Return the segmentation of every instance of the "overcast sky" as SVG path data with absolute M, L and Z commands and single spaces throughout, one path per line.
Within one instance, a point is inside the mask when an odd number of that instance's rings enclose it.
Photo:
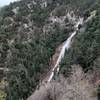
M 0 0 L 0 6 L 8 5 L 10 2 L 19 1 L 17 0 Z

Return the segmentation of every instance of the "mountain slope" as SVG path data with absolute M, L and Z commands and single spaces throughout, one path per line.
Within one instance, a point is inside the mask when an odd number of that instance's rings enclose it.
M 50 60 L 53 55 L 55 52 L 57 46 L 58 46 L 67 39 L 70 34 L 68 34 L 74 31 L 74 24 L 73 22 L 68 20 L 66 16 L 67 12 L 74 11 L 75 15 L 80 16 L 88 17 L 90 12 L 94 10 L 98 10 L 95 18 L 86 25 L 88 26 L 86 29 L 82 34 L 76 36 L 75 42 L 72 47 L 68 54 L 67 52 L 62 63 L 61 64 L 61 69 L 60 73 L 62 73 L 66 76 L 64 73 L 66 73 L 69 67 L 65 67 L 74 64 L 79 64 L 84 68 L 89 66 L 89 68 L 93 65 L 93 61 L 97 59 L 99 56 L 99 36 L 99 23 L 99 5 L 93 6 L 93 3 L 95 3 L 95 0 L 75 0 L 62 0 L 23 0 L 18 2 L 12 3 L 8 6 L 5 7 L 1 9 L 0 14 L 0 59 L 1 59 L 0 63 L 0 67 L 3 68 L 8 68 L 9 70 L 5 72 L 4 70 L 3 80 L 7 80 L 8 84 L 6 88 L 7 92 L 7 100 L 19 100 L 23 99 L 25 100 L 29 96 L 35 91 L 36 87 L 49 71 L 51 68 L 50 64 Z M 88 38 L 91 34 L 91 37 L 86 39 L 87 36 Z M 95 30 L 96 34 L 94 36 L 94 32 Z M 94 46 L 93 44 L 98 44 Z M 86 54 L 87 51 L 90 52 Z M 96 21 L 98 18 L 98 22 Z M 84 54 L 85 52 L 85 56 L 83 56 Z M 2 81 L 2 77 L 1 75 L 1 79 Z M 85 48 L 85 50 L 82 49 Z

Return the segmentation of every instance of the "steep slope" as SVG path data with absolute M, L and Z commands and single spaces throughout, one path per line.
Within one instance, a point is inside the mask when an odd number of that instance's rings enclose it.
M 95 17 L 91 20 L 90 19 L 91 17 L 88 18 L 88 22 L 85 26 L 85 27 L 81 29 L 78 35 L 77 35 L 75 40 L 72 46 L 72 47 L 68 53 L 67 52 L 64 60 L 66 61 L 63 61 L 61 65 L 63 70 L 63 64 L 66 65 L 71 66 L 69 65 L 76 64 L 80 64 L 83 68 L 85 72 L 91 69 L 93 69 L 94 64 L 95 60 L 99 58 L 100 56 L 100 51 L 99 53 L 100 48 L 99 33 L 99 24 L 100 26 L 99 19 L 99 3 L 97 4 L 91 9 L 92 11 L 91 10 L 91 15 Z M 70 61 L 67 59 L 70 58 L 71 58 Z M 93 15 L 96 14 L 95 16 Z M 69 63 L 67 62 L 69 61 Z
M 95 74 L 94 74 L 95 72 L 90 73 L 92 74 L 88 73 L 84 73 L 81 67 L 77 65 L 73 65 L 72 68 L 72 75 L 69 77 L 65 78 L 61 75 L 60 77 L 59 75 L 59 79 L 53 81 L 47 85 L 45 84 L 46 85 L 41 85 L 40 89 L 38 89 L 34 92 L 32 96 L 27 99 L 28 100 L 97 100 L 97 96 L 96 85 L 95 85 L 98 80 L 95 80 L 94 84 L 92 81 L 93 79 L 94 81 Z M 96 77 L 100 78 L 99 76 Z
M 68 100 L 72 99 L 73 100 L 97 100 L 97 93 L 95 86 L 96 88 L 100 83 L 100 73 L 99 69 L 100 71 L 99 63 L 96 61 L 95 63 L 95 59 L 99 59 L 97 58 L 100 57 L 98 49 L 99 51 L 100 49 L 100 43 L 97 38 L 100 38 L 98 37 L 99 35 L 99 30 L 98 33 L 94 33 L 94 32 L 89 30 L 89 32 L 91 32 L 92 33 L 87 33 L 86 34 L 86 35 L 90 34 L 92 35 L 94 34 L 94 37 L 91 42 L 89 38 L 87 38 L 89 43 L 90 41 L 92 45 L 93 46 L 92 42 L 94 41 L 96 42 L 95 47 L 97 48 L 92 48 L 91 45 L 87 47 L 91 53 L 91 54 L 92 55 L 88 54 L 87 54 L 89 58 L 90 55 L 91 57 L 91 59 L 90 57 L 91 62 L 88 60 L 85 61 L 85 62 L 79 63 L 80 60 L 81 59 L 77 58 L 77 56 L 79 56 L 79 55 L 73 54 L 72 50 L 70 53 L 70 51 L 69 50 L 70 56 L 67 51 L 66 56 L 69 56 L 68 57 L 65 57 L 64 61 L 65 60 L 66 62 L 62 65 L 65 70 L 64 73 L 65 74 L 67 73 L 68 75 L 68 68 L 65 67 L 68 67 L 74 63 L 82 65 L 83 68 L 85 72 L 88 71 L 90 71 L 90 68 L 92 68 L 92 74 L 88 73 L 85 74 L 87 74 L 84 78 L 79 81 L 78 82 L 79 77 L 75 75 L 71 70 L 71 72 L 74 78 L 72 80 L 69 76 L 70 81 L 72 81 L 76 78 L 75 77 L 77 78 L 76 82 L 78 83 L 76 86 L 75 82 L 73 85 L 70 83 L 72 88 L 71 92 L 69 93 L 65 93 L 70 91 L 70 90 L 65 89 L 64 85 L 61 86 L 62 85 L 57 86 L 57 84 L 59 84 L 58 80 L 56 83 L 51 82 L 50 84 L 45 84 L 45 86 L 41 86 L 39 90 L 35 90 L 37 91 L 27 100 L 46 100 L 44 99 L 49 100 L 49 99 L 52 100 L 57 100 L 55 99 L 63 100 L 64 98 L 66 99 L 65 100 L 69 99 Z M 96 16 L 100 17 L 98 16 L 100 15 L 95 13 L 97 12 L 98 13 L 99 9 L 97 10 L 98 4 L 94 7 L 96 7 L 96 9 L 95 8 L 91 9 L 95 11 L 91 12 L 91 17 L 90 17 L 85 21 L 88 22 L 88 26 L 93 20 L 90 18 L 94 17 L 93 19 L 97 20 Z M 88 31 L 86 30 L 83 28 L 79 31 L 82 32 L 82 33 L 77 36 L 82 36 L 83 40 L 85 39 L 84 36 L 85 34 L 81 34 Z M 94 28 L 94 31 L 98 30 L 99 27 L 89 26 L 91 27 L 87 26 L 87 28 L 91 28 L 90 27 Z M 79 40 L 81 40 L 80 37 L 78 41 L 77 38 L 76 37 L 77 44 L 79 43 L 80 45 L 78 45 L 79 47 L 76 48 L 79 48 L 81 47 L 79 46 L 83 44 L 80 44 Z M 78 62 L 74 61 L 73 63 L 73 58 L 73 57 L 76 57 L 76 58 L 74 58 L 75 60 L 78 59 L 79 59 L 79 61 Z M 70 63 L 68 62 L 69 60 L 68 61 L 69 57 L 72 55 L 75 55 L 73 56 L 71 57 L 70 62 L 72 63 Z M 79 72 L 78 68 L 76 72 L 78 74 L 76 75 L 83 76 L 78 73 Z M 73 48 L 72 46 L 72 49 L 77 50 L 75 47 L 76 44 L 75 43 Z M 75 92 L 77 92 L 77 93 L 75 96 L 73 93 L 75 87 Z M 91 50 L 95 51 L 95 53 L 90 51 L 90 47 L 93 49 Z M 86 52 L 81 51 L 82 49 L 81 49 L 77 52 L 79 53 L 80 52 L 84 52 L 82 53 Z M 83 46 L 84 49 L 84 46 L 86 46 L 86 42 L 88 41 L 84 40 L 86 41 Z M 83 59 L 88 59 L 85 54 L 84 56 L 86 57 Z M 67 82 L 65 86 L 69 85 L 68 84 Z M 64 88 L 66 92 L 64 92 L 63 94 Z M 83 64 L 84 64 L 86 63 L 86 65 L 83 66 Z M 98 26 L 99 24 L 100 23 L 96 24 Z M 82 55 L 80 55 L 80 57 L 82 57 Z M 61 79 L 60 77 L 60 81 L 61 83 Z M 85 47 L 86 51 L 87 52 L 87 50 Z M 70 64 L 69 65 L 69 66 L 68 66 L 68 63 Z M 65 97 L 64 96 L 62 95 L 65 95 Z M 97 15 L 95 16 L 95 14 Z M 94 21 L 93 23 L 95 23 Z M 82 30 L 84 29 L 84 31 Z M 92 87 L 91 85 L 92 83 Z M 74 85 L 74 87 L 72 86 Z M 62 92 L 61 90 L 62 88 Z M 60 87 L 60 90 L 59 88 Z M 79 94 L 80 93 L 82 94 Z M 99 100 L 99 97 L 98 99 Z
M 69 33 L 73 32 L 75 30 L 73 21 L 71 21 L 67 18 L 66 14 L 71 11 L 74 11 L 75 15 L 85 17 L 87 18 L 92 9 L 90 9 L 95 0 L 61 0 L 23 0 L 18 2 L 12 3 L 8 6 L 5 7 L 1 9 L 0 14 L 0 65 L 1 69 L 8 69 L 5 71 L 0 71 L 5 75 L 1 76 L 1 81 L 2 79 L 10 83 L 6 85 L 7 96 L 6 100 L 19 100 L 23 99 L 26 100 L 26 98 L 32 94 L 35 90 L 37 85 L 39 84 L 41 80 L 43 80 L 51 68 L 50 64 L 50 60 L 54 53 L 55 53 L 56 47 L 63 43 L 70 35 Z M 61 69 L 60 73 L 64 73 L 63 74 L 67 72 L 67 68 L 65 66 L 70 65 L 75 63 L 76 65 L 76 58 L 74 62 L 72 62 L 73 57 L 71 55 L 75 53 L 69 53 L 69 56 L 66 56 L 61 64 Z M 70 63 L 66 57 L 69 57 Z M 76 39 L 75 44 L 72 45 L 76 45 L 76 41 L 79 39 Z M 77 63 L 82 65 L 79 61 Z M 64 62 L 68 62 L 67 64 Z M 88 67 L 88 63 L 86 63 L 87 65 Z M 74 48 L 77 46 L 73 47 Z M 71 49 L 70 52 L 72 51 Z
M 84 73 L 80 67 L 75 65 L 73 66 L 70 66 L 72 67 L 71 70 L 71 75 L 67 78 L 63 79 L 65 78 L 58 76 L 58 79 L 56 76 L 56 80 L 52 81 L 51 80 L 53 78 L 50 78 L 50 79 L 51 83 L 42 83 L 44 84 L 40 85 L 40 88 L 36 90 L 30 98 L 27 99 L 29 100 L 46 100 L 44 99 L 49 100 L 71 100 L 69 99 L 76 100 L 97 100 L 97 93 L 96 88 L 98 84 L 96 83 L 99 83 L 100 77 L 100 73 L 99 68 L 97 69 L 95 65 L 95 67 L 91 66 L 93 67 L 92 73 Z M 92 11 L 91 16 L 89 16 L 85 22 L 85 26 L 86 26 L 86 22 L 91 21 L 94 16 L 95 18 L 96 13 L 95 12 L 93 13 Z M 66 64 L 65 63 L 64 67 L 66 70 L 66 74 L 68 74 L 68 68 L 69 66 Z M 53 59 L 57 59 L 54 56 L 55 56 L 54 54 L 53 58 Z M 67 59 L 63 59 L 68 63 Z M 59 55 L 62 54 L 60 53 L 55 53 Z M 80 30 L 81 33 L 82 29 L 82 27 Z M 68 53 L 68 51 L 66 54 L 67 57 Z M 62 49 L 63 47 L 65 45 L 62 45 Z M 58 55 L 58 59 L 59 59 L 59 57 Z M 57 60 L 53 60 L 56 61 L 57 61 Z M 85 69 L 88 70 L 90 69 Z M 62 52 L 62 50 L 60 51 Z M 71 62 L 71 59 L 70 60 Z M 56 66 L 56 63 L 55 64 Z M 55 66 L 54 67 L 55 69 Z M 73 68 L 74 67 L 74 70 Z M 52 77 L 52 74 L 51 75 Z

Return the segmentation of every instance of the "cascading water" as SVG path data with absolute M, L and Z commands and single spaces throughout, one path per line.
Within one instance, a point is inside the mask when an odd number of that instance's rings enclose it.
M 62 48 L 56 63 L 52 70 L 51 74 L 48 80 L 48 82 L 50 82 L 54 76 L 55 69 L 56 70 L 58 74 L 59 71 L 59 65 L 63 57 L 64 57 L 65 51 L 69 49 L 71 45 L 71 42 L 73 38 L 76 34 L 78 30 L 78 26 L 81 24 L 82 26 L 83 22 L 83 18 L 79 18 L 79 20 L 77 21 L 74 20 L 76 19 L 74 15 L 74 17 L 71 17 L 71 16 L 68 12 L 67 16 L 69 19 L 70 20 L 71 20 L 76 23 L 74 26 L 75 27 L 75 31 L 72 33 L 71 34 L 71 35 L 65 42 Z

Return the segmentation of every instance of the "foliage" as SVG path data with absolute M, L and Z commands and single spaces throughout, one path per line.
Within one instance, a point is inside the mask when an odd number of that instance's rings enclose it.
M 97 88 L 97 92 L 98 100 L 100 99 L 100 84 Z
M 100 93 L 100 84 L 97 89 L 98 93 Z
M 77 35 L 75 40 L 72 46 L 71 50 L 69 50 L 68 54 L 65 55 L 68 57 L 65 57 L 64 62 L 65 62 L 67 63 L 63 65 L 63 63 L 61 63 L 61 67 L 62 67 L 61 71 L 63 70 L 63 66 L 67 71 L 67 67 L 70 65 L 75 64 L 80 64 L 84 70 L 85 72 L 91 69 L 92 69 L 93 65 L 94 65 L 94 61 L 99 57 L 100 57 L 100 8 L 97 8 L 95 9 L 93 10 L 97 10 L 97 13 L 94 19 L 89 22 L 88 21 L 87 27 L 84 33 L 80 33 Z M 96 4 L 96 7 L 98 7 L 99 3 L 97 6 Z
M 4 91 L 0 90 L 0 100 L 6 100 L 6 93 Z
M 60 64 L 61 69 L 60 73 L 61 73 L 66 77 L 68 77 L 71 73 L 71 66 L 73 63 L 73 56 L 71 51 L 69 50 L 70 51 L 66 51 L 65 56 Z
M 42 8 L 38 6 L 37 6 L 33 8 L 35 9 L 34 10 L 32 14 L 31 18 L 35 23 L 36 25 L 41 26 L 45 24 L 45 18 L 46 20 L 49 15 L 49 10 L 47 9 Z
M 49 17 L 52 11 L 54 11 L 56 7 L 58 7 L 55 15 L 60 16 L 65 14 L 65 12 L 61 12 L 61 10 L 65 9 L 68 5 L 66 4 L 70 3 L 74 6 L 73 2 L 65 0 L 61 1 L 62 0 L 50 0 L 51 3 L 48 3 L 48 6 L 45 8 L 41 8 L 40 4 L 42 0 L 36 0 L 37 4 L 38 5 L 31 5 L 31 6 L 30 10 L 27 5 L 28 3 L 32 4 L 32 0 L 21 0 L 21 1 L 13 3 L 1 9 L 0 14 L 0 58 L 2 62 L 0 62 L 1 65 L 9 68 L 9 72 L 5 74 L 7 74 L 7 81 L 9 82 L 9 86 L 7 88 L 7 95 L 6 100 L 22 100 L 22 99 L 26 100 L 27 97 L 34 91 L 40 80 L 42 80 L 44 73 L 45 73 L 49 70 L 48 65 L 49 67 L 49 61 L 50 57 L 54 54 L 55 48 L 64 41 L 65 41 L 68 36 L 68 29 L 66 34 L 64 27 L 62 29 L 58 23 L 52 24 L 48 22 Z M 66 74 L 66 76 L 70 73 L 70 65 L 74 63 L 75 62 L 82 64 L 83 60 L 85 65 L 91 62 L 91 56 L 94 60 L 95 59 L 94 54 L 98 55 L 99 51 L 98 47 L 99 47 L 98 41 L 99 41 L 99 37 L 97 37 L 99 32 L 99 17 L 97 15 L 98 19 L 94 19 L 95 23 L 94 28 L 92 29 L 91 29 L 93 22 L 89 23 L 89 28 L 86 29 L 91 31 L 85 33 L 85 35 L 79 36 L 78 36 L 74 46 L 73 47 L 66 55 L 61 65 L 62 69 L 62 73 L 66 73 L 68 69 L 68 74 Z M 50 28 L 48 33 L 43 32 L 43 27 L 49 24 L 50 24 L 51 30 Z M 17 8 L 15 7 L 19 7 L 18 13 L 16 14 L 13 13 L 12 9 Z M 80 4 L 81 0 L 77 0 L 78 7 L 80 7 Z M 24 24 L 28 23 L 28 28 L 24 28 Z M 91 34 L 90 41 L 89 43 L 87 36 L 89 37 Z M 89 49 L 90 48 L 85 48 L 88 46 L 89 47 L 90 45 L 91 49 L 91 53 Z M 83 53 L 85 53 L 87 58 L 83 57 Z M 95 30 L 96 35 L 94 35 L 92 31 Z M 86 50 L 82 47 L 81 46 L 82 43 Z M 81 58 L 78 57 L 81 57 L 82 59 L 81 61 L 77 60 Z M 93 36 L 94 38 L 98 39 L 93 41 Z M 60 7 L 57 6 L 58 2 L 60 5 Z M 68 65 L 69 66 L 66 70 L 66 65 Z M 98 26 L 98 30 L 94 29 Z M 87 61 L 88 59 L 89 61 L 90 62 L 84 62 Z M 31 23 L 33 25 L 30 25 L 30 21 Z M 88 0 L 84 0 L 85 2 Z M 75 7 L 77 8 L 77 4 Z M 82 40 L 86 40 L 86 42 L 84 41 Z M 93 56 L 92 52 L 94 52 Z M 89 54 L 90 52 L 90 56 L 88 56 Z M 88 54 L 87 52 L 86 54 L 87 51 L 88 49 Z

